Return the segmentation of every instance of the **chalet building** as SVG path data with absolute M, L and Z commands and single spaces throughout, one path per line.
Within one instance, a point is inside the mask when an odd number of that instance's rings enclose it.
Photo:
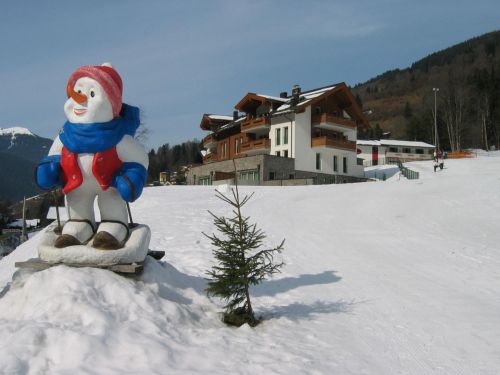
M 435 149 L 436 146 L 423 142 L 385 139 L 380 140 L 357 140 L 358 157 L 362 159 L 365 166 L 370 166 L 380 164 L 385 164 L 390 160 L 412 161 L 425 160 L 432 160 Z
M 369 127 L 368 122 L 346 84 L 341 83 L 301 93 L 300 86 L 294 86 L 291 96 L 284 92 L 278 97 L 252 93 L 245 95 L 236 105 L 232 116 L 204 114 L 199 127 L 210 133 L 203 139 L 203 165 L 192 168 L 187 175 L 187 183 L 197 185 L 222 183 L 234 179 L 234 160 L 238 174 L 238 183 L 248 185 L 285 185 L 319 183 L 337 183 L 362 181 L 364 174 L 362 161 L 358 160 L 356 152 L 357 127 Z

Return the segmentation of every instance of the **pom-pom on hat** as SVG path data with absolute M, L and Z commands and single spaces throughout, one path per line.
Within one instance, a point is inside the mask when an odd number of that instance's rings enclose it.
M 123 87 L 121 78 L 117 71 L 114 69 L 110 63 L 105 63 L 100 66 L 83 66 L 79 68 L 69 77 L 68 84 L 73 88 L 78 78 L 87 77 L 94 79 L 101 85 L 107 96 L 111 104 L 113 111 L 113 115 L 115 118 L 119 116 L 122 105 L 122 91 Z

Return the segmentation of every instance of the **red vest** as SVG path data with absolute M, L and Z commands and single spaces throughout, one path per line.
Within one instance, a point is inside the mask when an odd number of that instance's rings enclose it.
M 111 183 L 113 177 L 120 167 L 122 163 L 118 156 L 116 146 L 103 152 L 99 152 L 95 153 L 92 163 L 92 173 L 103 190 L 107 190 Z M 63 177 L 64 185 L 63 192 L 66 194 L 80 186 L 83 182 L 83 176 L 78 163 L 78 154 L 71 152 L 64 146 L 61 153 L 61 165 L 63 172 Z

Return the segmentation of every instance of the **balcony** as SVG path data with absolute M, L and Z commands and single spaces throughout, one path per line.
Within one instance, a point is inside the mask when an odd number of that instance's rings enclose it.
M 268 133 L 270 128 L 271 122 L 270 118 L 266 117 L 260 117 L 244 121 L 241 124 L 241 132 L 244 132 L 256 134 L 264 134 Z
M 218 161 L 218 158 L 216 153 L 209 153 L 203 157 L 203 164 L 205 164 Z
M 313 115 L 311 118 L 311 124 L 316 127 L 319 128 L 336 131 L 344 132 L 347 130 L 355 130 L 357 126 L 356 125 L 355 121 L 346 118 L 340 117 L 325 113 L 318 115 Z
M 202 143 L 204 148 L 214 150 L 217 146 L 217 141 L 214 134 L 209 134 L 203 139 Z
M 240 152 L 245 154 L 247 155 L 268 154 L 270 151 L 271 146 L 271 142 L 270 139 L 264 138 L 262 139 L 246 142 L 241 144 Z
M 311 147 L 323 147 L 341 149 L 351 151 L 356 151 L 356 142 L 345 140 L 341 140 L 332 138 L 330 137 L 324 136 L 322 137 L 316 137 L 311 139 Z

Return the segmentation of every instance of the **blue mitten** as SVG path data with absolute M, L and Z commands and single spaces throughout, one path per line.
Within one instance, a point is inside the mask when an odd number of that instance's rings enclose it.
M 120 169 L 113 178 L 111 185 L 117 189 L 124 200 L 128 202 L 133 202 L 140 196 L 147 178 L 147 169 L 141 164 L 133 162 L 126 162 L 121 165 Z
M 62 171 L 60 162 L 62 157 L 59 155 L 52 155 L 48 156 L 41 160 L 35 171 L 36 182 L 38 186 L 42 189 L 47 190 L 51 189 L 55 187 L 61 187 L 63 183 L 62 178 Z

